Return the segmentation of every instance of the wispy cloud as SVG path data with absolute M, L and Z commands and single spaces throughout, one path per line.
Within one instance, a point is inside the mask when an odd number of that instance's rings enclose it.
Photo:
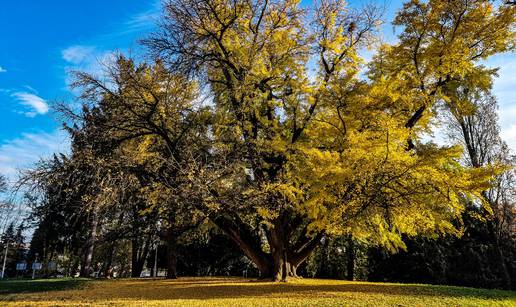
M 35 89 L 32 87 L 28 85 L 24 85 L 23 87 L 27 89 L 31 92 L 37 95 L 39 92 Z
M 4 69 L 1 65 L 0 68 L 0 73 L 4 73 L 8 71 L 5 69 Z
M 62 58 L 66 61 L 73 64 L 80 64 L 86 61 L 90 61 L 91 59 L 94 55 L 95 51 L 95 47 L 91 46 L 75 45 L 73 46 L 67 47 L 66 49 L 62 50 Z
M 19 169 L 29 167 L 42 158 L 50 157 L 53 153 L 62 152 L 66 153 L 69 150 L 70 142 L 68 135 L 62 130 L 57 130 L 50 132 L 24 133 L 19 137 L 0 143 L 0 174 L 5 175 L 12 183 L 15 179 Z
M 110 41 L 119 41 L 120 39 L 129 38 L 134 42 L 135 39 L 143 38 L 149 31 L 156 27 L 160 16 L 162 12 L 161 0 L 152 0 L 147 3 L 147 9 L 131 15 L 126 16 L 124 21 L 115 25 L 110 31 L 96 37 L 97 42 L 101 41 L 108 43 Z
M 77 70 L 81 70 L 92 73 L 98 72 L 113 58 L 112 55 L 113 52 L 100 49 L 94 46 L 79 45 L 75 45 L 66 48 L 62 50 L 62 58 L 69 64 L 65 67 L 68 69 Z
M 62 50 L 63 59 L 68 63 L 65 66 L 65 81 L 68 88 L 74 81 L 72 72 L 79 71 L 91 74 L 97 77 L 101 77 L 105 74 L 106 70 L 114 60 L 114 52 L 112 51 L 101 50 L 100 48 L 88 46 L 75 45 Z M 76 92 L 76 89 L 69 89 L 73 92 Z
M 34 94 L 26 92 L 17 92 L 10 95 L 17 99 L 19 103 L 28 108 L 29 108 L 29 111 L 23 113 L 29 117 L 33 117 L 39 114 L 45 114 L 49 111 L 49 107 L 46 101 L 42 98 Z
M 121 50 L 129 51 L 131 45 L 136 43 L 134 40 L 138 38 L 142 38 L 144 34 L 155 27 L 161 14 L 162 0 L 152 0 L 147 2 L 144 10 L 125 16 L 124 20 L 114 25 L 112 29 L 106 33 L 97 35 L 83 42 L 69 46 L 61 50 L 61 57 L 66 62 L 65 69 L 67 75 L 65 79 L 68 86 L 71 83 L 69 71 L 83 71 L 98 76 L 102 76 L 105 71 L 107 66 L 112 63 L 115 53 Z M 123 46 L 117 44 L 121 41 L 125 41 Z M 129 43 L 126 42 L 130 39 Z
M 155 5 L 152 9 L 130 17 L 126 23 L 126 27 L 125 31 L 138 31 L 148 29 L 155 26 L 160 15 L 159 5 Z
M 140 32 L 148 30 L 156 26 L 158 20 L 161 14 L 162 4 L 162 0 L 154 0 L 149 9 L 145 11 L 129 16 L 128 20 L 126 21 L 118 35 L 121 35 L 136 32 Z

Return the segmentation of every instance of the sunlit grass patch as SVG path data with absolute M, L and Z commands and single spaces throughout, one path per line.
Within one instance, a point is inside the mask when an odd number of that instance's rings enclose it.
M 11 305 L 31 305 L 35 306 L 62 305 L 84 305 L 165 306 L 326 306 L 475 306 L 516 306 L 516 292 L 507 291 L 439 286 L 408 284 L 377 283 L 306 279 L 294 280 L 287 283 L 276 283 L 235 278 L 181 278 L 177 280 L 128 279 L 103 281 L 95 280 L 90 281 L 62 280 L 48 281 L 48 286 L 41 287 L 40 281 L 32 283 L 36 285 L 35 291 L 17 291 L 18 281 L 0 283 L 1 290 L 3 302 Z M 51 283 L 59 284 L 61 286 L 52 288 Z M 63 287 L 67 284 L 71 285 L 67 288 Z

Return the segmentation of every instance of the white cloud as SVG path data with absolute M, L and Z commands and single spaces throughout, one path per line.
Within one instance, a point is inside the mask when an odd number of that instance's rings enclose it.
M 112 54 L 113 52 L 102 50 L 92 46 L 76 45 L 65 48 L 62 51 L 62 57 L 68 64 L 66 67 L 67 70 L 79 70 L 94 74 L 101 73 L 107 63 L 109 63 L 113 59 Z
M 19 137 L 0 143 L 0 174 L 5 175 L 12 183 L 16 178 L 18 169 L 29 167 L 42 158 L 48 158 L 54 153 L 61 152 L 68 153 L 70 141 L 68 136 L 63 130 L 56 130 L 52 132 L 24 133 Z
M 156 24 L 159 17 L 160 13 L 159 9 L 153 8 L 151 10 L 132 16 L 126 23 L 126 27 L 125 31 L 139 31 L 144 30 L 150 28 Z
M 28 85 L 24 85 L 23 87 L 27 89 L 31 92 L 37 95 L 38 93 L 38 91 L 32 87 Z
M 107 33 L 98 35 L 83 43 L 69 46 L 61 50 L 62 59 L 66 61 L 65 68 L 66 73 L 65 82 L 68 87 L 71 83 L 72 79 L 70 72 L 77 71 L 87 72 L 97 77 L 103 76 L 107 66 L 112 63 L 114 58 L 113 54 L 122 50 L 127 54 L 131 44 L 127 45 L 118 45 L 113 43 L 120 41 L 122 37 L 126 40 L 130 38 L 132 42 L 136 38 L 144 37 L 143 33 L 147 32 L 155 26 L 162 12 L 162 0 L 149 0 L 145 10 L 126 16 L 124 20 Z
M 7 71 L 7 70 L 0 66 L 0 73 L 8 72 Z
M 86 61 L 90 61 L 91 59 L 94 55 L 95 51 L 95 47 L 91 46 L 75 45 L 76 46 L 71 46 L 63 50 L 62 51 L 62 58 L 66 61 L 73 64 L 80 64 Z
M 39 114 L 45 114 L 49 111 L 49 107 L 46 101 L 42 98 L 34 94 L 26 92 L 15 92 L 11 96 L 16 98 L 21 104 L 31 109 L 23 114 L 29 117 L 33 117 Z
M 62 51 L 63 57 L 68 63 L 64 66 L 65 74 L 65 81 L 66 85 L 71 92 L 77 94 L 79 93 L 78 89 L 72 89 L 70 86 L 74 80 L 73 72 L 79 71 L 88 73 L 94 76 L 100 77 L 104 76 L 107 69 L 115 60 L 114 52 L 99 49 L 94 47 L 78 46 L 74 46 L 67 48 Z

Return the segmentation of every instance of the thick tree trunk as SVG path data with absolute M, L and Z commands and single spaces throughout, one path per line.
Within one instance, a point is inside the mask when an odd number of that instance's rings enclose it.
M 150 262 L 151 268 L 151 274 L 150 274 L 153 278 L 157 277 L 157 257 L 158 247 L 156 244 L 154 248 L 150 253 L 150 259 L 152 259 L 151 264 Z
M 169 227 L 166 232 L 167 255 L 167 271 L 166 278 L 169 279 L 176 279 L 177 277 L 177 246 L 176 237 L 173 230 L 173 227 Z
M 289 266 L 289 261 L 287 253 L 288 243 L 282 227 L 281 223 L 278 218 L 274 223 L 272 228 L 267 232 L 267 237 L 271 251 L 272 259 L 272 279 L 275 281 L 286 281 L 288 273 L 287 267 Z
M 280 281 L 284 282 L 291 278 L 300 278 L 297 274 L 297 270 L 298 266 L 302 263 L 297 262 L 292 259 L 290 259 L 284 255 L 280 254 L 276 254 L 274 258 L 271 270 L 273 272 L 271 277 L 273 281 Z
M 295 249 L 288 244 L 284 239 L 269 241 L 269 244 L 277 244 L 276 248 L 271 248 L 272 261 L 269 270 L 273 273 L 269 276 L 275 281 L 286 281 L 290 278 L 300 278 L 297 274 L 297 269 L 313 252 L 318 246 L 321 240 L 322 234 L 318 234 L 308 242 L 303 245 L 302 249 Z
M 352 235 L 349 235 L 347 239 L 348 246 L 347 247 L 347 280 L 351 280 L 350 281 L 354 280 L 354 276 L 355 258 L 355 248 L 354 244 L 353 237 Z
M 300 278 L 297 274 L 297 269 L 299 264 L 290 262 L 287 258 L 279 256 L 280 258 L 274 260 L 272 279 L 274 281 L 280 281 L 285 282 L 292 278 Z
M 79 265 L 80 267 L 80 262 L 79 257 L 73 257 L 74 261 L 70 263 L 69 271 L 68 273 L 70 277 L 75 277 L 76 275 L 78 271 L 80 275 Z M 78 251 L 75 251 L 71 254 L 74 255 L 74 256 L 78 254 Z
M 151 235 L 149 235 L 140 247 L 139 243 L 138 238 L 132 239 L 132 258 L 131 277 L 140 277 L 146 260 L 149 253 Z
M 231 217 L 223 216 L 212 217 L 212 221 L 228 235 L 254 264 L 260 270 L 262 278 L 269 278 L 275 281 L 285 281 L 289 278 L 298 277 L 297 273 L 297 269 L 318 246 L 322 236 L 322 232 L 313 237 L 308 237 L 303 230 L 303 235 L 297 240 L 296 244 L 290 244 L 291 234 L 294 228 L 288 223 L 292 222 L 289 214 L 284 214 L 273 222 L 274 227 L 266 230 L 266 235 L 272 253 L 265 253 L 261 248 L 261 242 L 259 237 L 245 224 L 236 216 Z
M 80 275 L 82 277 L 90 277 L 92 270 L 92 262 L 95 243 L 97 237 L 98 217 L 98 212 L 96 208 L 94 208 L 92 216 L 91 232 L 90 237 L 85 244 L 83 264 L 82 263 Z
M 110 234 L 109 235 L 109 246 L 110 246 L 107 259 L 104 264 L 103 270 L 104 277 L 109 279 L 113 277 L 113 258 L 115 254 L 117 247 L 117 241 L 118 236 L 114 236 Z M 117 225 L 116 229 L 119 229 L 124 221 L 124 212 L 121 212 L 118 217 L 117 220 Z
M 113 243 L 110 244 L 111 247 L 109 253 L 108 251 L 108 256 L 103 270 L 104 274 L 104 277 L 109 279 L 110 277 L 111 279 L 113 271 L 112 266 L 112 264 L 113 256 L 115 252 L 115 244 Z
M 213 222 L 230 237 L 243 252 L 257 267 L 261 273 L 261 277 L 266 278 L 272 277 L 272 270 L 271 265 L 272 257 L 261 249 L 261 243 L 258 237 L 252 231 L 252 230 L 243 223 L 235 216 L 231 218 L 223 216 L 218 216 L 211 219 Z
M 143 263 L 142 259 L 139 259 L 139 245 L 136 238 L 132 240 L 131 249 L 131 277 L 140 277 L 141 273 L 143 269 Z

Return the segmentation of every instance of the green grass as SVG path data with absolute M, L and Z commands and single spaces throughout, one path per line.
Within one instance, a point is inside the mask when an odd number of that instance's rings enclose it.
M 283 283 L 276 283 L 236 278 L 181 278 L 177 280 L 126 279 L 118 280 L 91 280 L 65 279 L 22 281 L 0 281 L 0 305 L 27 306 L 61 306 L 65 305 L 76 306 L 104 305 L 117 306 L 319 306 L 516 306 L 516 292 L 508 291 L 427 285 L 383 283 L 354 282 L 331 280 L 301 279 Z

